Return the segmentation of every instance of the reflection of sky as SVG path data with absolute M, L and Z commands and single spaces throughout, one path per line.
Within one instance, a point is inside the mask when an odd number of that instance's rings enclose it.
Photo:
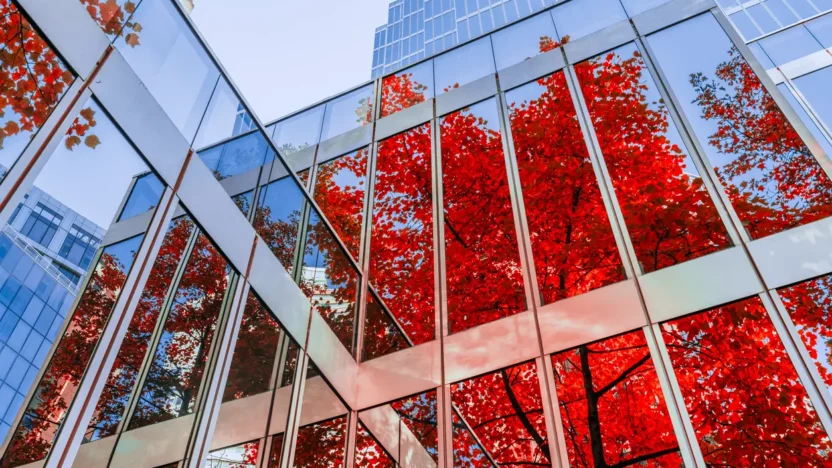
M 18 134 L 6 137 L 3 141 L 0 153 L 0 163 L 7 169 L 11 169 L 13 165 L 31 140 L 33 133 L 21 130 Z M 0 118 L 0 127 L 4 127 L 8 121 L 12 121 L 19 122 L 20 115 L 14 112 L 11 106 L 7 106 L 1 112 L 5 115 Z
M 212 96 L 209 106 L 206 111 L 202 121 L 199 126 L 199 130 L 192 147 L 197 150 L 231 136 L 234 131 L 238 108 L 240 103 L 228 84 L 225 79 L 220 79 Z
M 797 101 L 789 89 L 787 88 L 785 83 L 777 85 L 778 88 L 798 115 L 801 120 L 808 128 L 828 156 L 832 156 L 832 148 L 817 125 L 813 122 L 805 110 Z M 828 78 L 832 81 L 832 76 Z M 832 67 L 828 70 L 832 71 Z
M 275 125 L 273 137 L 278 147 L 282 149 L 294 149 L 286 152 L 290 153 L 318 143 L 325 106 L 320 104 L 319 106 L 280 122 Z
M 139 235 L 105 248 L 103 254 L 112 256 L 117 260 L 118 264 L 122 266 L 122 271 L 126 274 L 131 267 L 133 262 L 135 254 L 138 250 L 144 235 Z
M 40 188 L 83 216 L 104 227 L 108 227 L 113 219 L 134 175 L 148 170 L 147 166 L 128 142 L 94 101 L 90 98 L 85 107 L 91 107 L 95 112 L 96 125 L 89 130 L 87 134 L 97 135 L 101 143 L 95 149 L 87 147 L 83 142 L 69 151 L 64 144 L 60 143 L 33 184 Z
M 830 92 L 830 85 L 832 82 L 832 67 L 827 67 L 796 79 L 794 81 L 796 87 L 804 96 L 828 128 L 832 128 L 832 92 Z M 826 155 L 832 155 L 828 150 Z
M 547 37 L 553 39 L 557 37 L 550 13 L 543 13 L 528 19 L 522 22 L 493 34 L 492 39 L 497 69 L 503 69 L 539 54 L 541 37 Z
M 364 87 L 332 100 L 327 103 L 325 116 L 321 138 L 322 141 L 336 136 L 363 125 L 367 123 L 368 113 L 372 105 L 373 91 L 372 85 L 368 85 Z
M 270 208 L 269 220 L 274 221 L 287 221 L 293 213 L 299 215 L 302 205 L 304 199 L 300 189 L 291 177 L 286 177 L 271 183 L 261 189 L 260 202 L 260 208 Z
M 436 95 L 444 93 L 446 89 L 452 88 L 457 84 L 461 86 L 494 72 L 495 68 L 491 46 L 490 38 L 486 37 L 439 56 L 434 59 Z
M 558 32 L 561 37 L 569 36 L 572 41 L 620 21 L 626 20 L 627 16 L 618 0 L 572 0 L 552 10 L 552 14 Z

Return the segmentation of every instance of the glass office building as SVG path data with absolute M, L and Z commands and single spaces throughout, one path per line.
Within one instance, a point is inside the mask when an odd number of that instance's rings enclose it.
M 832 328 L 832 170 L 821 124 L 827 93 L 814 100 L 783 67 L 764 62 L 765 39 L 740 35 L 734 18 L 711 0 L 569 0 L 465 41 L 434 55 L 268 124 L 258 120 L 175 0 L 118 1 L 119 10 L 78 1 L 1 0 L 6 30 L 24 25 L 25 35 L 8 35 L 7 50 L 25 47 L 38 75 L 15 73 L 20 64 L 3 62 L 9 80 L 36 80 L 51 93 L 25 93 L 26 87 L 3 87 L 8 142 L 2 160 L 14 160 L 0 187 L 0 217 L 8 218 L 59 139 L 86 139 L 100 131 L 86 123 L 94 107 L 99 125 L 112 125 L 152 170 L 135 179 L 91 263 L 95 265 L 22 401 L 1 448 L 0 466 L 156 467 L 241 466 L 251 467 L 722 466 L 832 466 Z M 819 0 L 811 0 L 815 12 L 772 34 L 805 28 L 822 18 Z M 818 65 L 829 49 L 804 54 Z M 19 103 L 35 99 L 35 115 Z

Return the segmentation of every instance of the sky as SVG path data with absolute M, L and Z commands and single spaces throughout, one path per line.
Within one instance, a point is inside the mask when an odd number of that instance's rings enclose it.
M 196 0 L 192 19 L 258 116 L 267 122 L 370 80 L 374 29 L 386 22 L 388 0 Z M 102 112 L 96 132 L 103 143 L 94 151 L 81 145 L 70 151 L 60 145 L 35 181 L 37 186 L 77 212 L 105 228 L 109 226 L 134 175 L 148 169 L 141 159 L 106 122 Z M 7 146 L 11 147 L 14 142 L 8 139 Z

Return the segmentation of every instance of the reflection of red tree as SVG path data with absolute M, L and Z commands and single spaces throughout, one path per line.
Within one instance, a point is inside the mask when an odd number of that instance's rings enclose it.
M 824 430 L 801 382 L 760 299 L 756 297 L 663 324 L 662 331 L 682 394 L 706 462 L 714 466 L 828 466 L 832 461 L 832 445 Z
M 363 424 L 359 423 L 357 428 L 356 437 L 355 460 L 354 466 L 362 468 L 395 468 L 395 463 L 380 445 L 366 429 Z
M 436 391 L 430 391 L 422 394 L 405 398 L 389 404 L 399 415 L 401 423 L 413 434 L 420 444 L 434 460 L 438 460 L 437 402 Z
M 355 152 L 318 166 L 315 182 L 314 198 L 324 214 L 333 226 L 336 233 L 341 239 L 354 258 L 358 258 L 364 202 L 367 155 L 367 149 L 361 149 Z M 345 174 L 351 179 L 350 183 L 345 184 L 337 179 L 341 174 Z
M 346 441 L 347 417 L 342 417 L 317 423 L 299 428 L 295 449 L 294 468 L 339 468 L 344 466 L 344 460 Z
M 800 336 L 822 379 L 827 386 L 832 390 L 832 353 L 829 348 L 832 343 L 832 276 L 827 275 L 823 277 L 795 285 L 778 291 L 783 303 L 796 327 Z
M 86 440 L 95 440 L 115 434 L 117 426 L 122 419 L 129 399 L 136 383 L 155 327 L 176 271 L 194 227 L 193 222 L 186 216 L 174 221 L 165 236 L 144 288 L 141 298 L 132 318 L 106 383 L 87 431 Z
M 553 357 L 557 394 L 570 464 L 576 467 L 615 467 L 632 466 L 677 467 L 682 465 L 674 433 L 643 332 L 636 331 L 558 354 Z
M 120 292 L 126 276 L 125 268 L 111 255 L 105 252 L 101 257 L 76 308 L 64 334 L 45 371 L 33 398 L 11 440 L 5 455 L 0 463 L 1 467 L 13 467 L 43 459 L 51 448 L 55 434 L 71 402 Z

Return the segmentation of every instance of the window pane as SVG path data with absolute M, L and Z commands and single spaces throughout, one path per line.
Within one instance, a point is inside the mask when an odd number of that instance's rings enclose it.
M 735 466 L 751 466 L 776 460 L 786 466 L 826 466 L 832 446 L 793 367 L 761 300 L 754 297 L 743 301 L 672 321 L 662 325 L 662 332 L 687 410 L 691 417 L 706 463 L 710 465 Z
M 131 21 L 142 26 L 139 34 L 133 33 L 115 41 L 116 46 L 150 92 L 188 141 L 193 139 L 218 79 L 219 72 L 202 46 L 193 35 L 172 2 L 163 0 L 142 1 Z
M 199 155 L 210 169 L 212 169 L 218 181 L 256 169 L 272 160 L 274 156 L 263 134 L 256 131 L 224 143 L 220 149 L 215 147 L 199 153 Z M 210 164 L 217 160 L 217 151 L 221 151 L 215 170 Z
M 345 466 L 346 445 L 347 437 L 347 409 L 337 394 L 319 374 L 316 367 L 310 360 L 307 371 L 302 401 L 300 407 L 300 426 L 295 442 L 294 468 L 341 468 Z
M 628 45 L 578 65 L 576 69 L 592 120 L 638 260 L 644 272 L 650 272 L 727 248 L 731 245 L 726 230 L 696 168 L 687 153 L 686 149 L 650 74 L 634 45 Z
M 763 49 L 774 63 L 779 66 L 806 56 L 823 49 L 821 45 L 809 32 L 804 26 L 798 26 L 777 33 L 771 36 L 762 39 L 758 42 Z
M 404 349 L 411 346 L 400 327 L 379 300 L 374 293 L 370 292 L 367 299 L 365 318 L 365 324 L 362 356 L 361 360 L 366 361 Z
M 543 303 L 549 303 L 623 280 L 625 276 L 620 256 L 565 78 L 562 71 L 507 93 L 509 108 L 509 118 L 516 155 L 540 295 Z M 568 200 L 569 203 L 553 203 L 553 200 Z
M 832 96 L 829 92 L 829 84 L 832 79 L 832 67 L 828 67 L 800 77 L 794 80 L 794 84 L 818 116 L 825 124 L 827 128 L 832 129 Z M 827 152 L 827 157 L 831 154 Z
M 826 217 L 832 210 L 832 185 L 817 162 L 712 15 L 705 14 L 647 37 L 680 103 L 720 180 L 726 186 L 729 198 L 749 235 L 755 239 Z
M 804 108 L 796 99 L 789 88 L 787 88 L 785 82 L 777 85 L 778 88 L 798 115 L 802 122 L 804 123 L 821 146 L 827 155 L 832 155 L 832 146 L 815 122 L 810 117 Z M 832 73 L 832 69 L 829 69 L 831 74 Z
M 38 129 L 42 126 L 64 93 L 74 80 L 74 76 L 24 17 L 13 2 L 5 1 L 0 6 L 0 30 L 3 34 L 2 48 L 6 57 L 0 64 L 2 75 L 0 79 L 0 159 L 0 182 L 5 177 Z M 11 59 L 19 56 L 19 60 Z
M 517 241 L 508 184 L 505 158 L 503 153 L 496 102 L 492 99 L 441 118 L 441 137 L 442 178 L 444 202 L 444 227 L 447 279 L 447 300 L 450 332 L 454 333 L 526 310 L 525 296 Z
M 99 0 L 79 0 L 88 13 L 111 39 L 125 34 L 129 34 L 133 31 L 137 32 L 141 31 L 141 25 L 137 28 L 135 27 L 136 23 L 127 21 L 134 12 L 136 7 L 137 2 L 129 0 L 115 0 L 103 2 Z M 121 28 L 126 25 L 125 32 Z
M 669 2 L 671 0 L 622 0 L 623 5 L 628 15 L 632 17 L 648 10 Z
M 367 149 L 361 149 L 319 165 L 315 180 L 314 199 L 354 258 L 358 259 L 364 207 L 365 185 L 367 157 Z
M 583 37 L 600 30 L 617 22 L 627 20 L 627 15 L 618 0 L 577 0 L 563 4 L 552 10 L 555 25 L 563 43 Z
M 277 321 L 263 304 L 253 293 L 249 292 L 239 330 L 225 390 L 223 397 L 223 402 L 234 400 L 269 391 L 272 379 L 272 370 L 276 356 L 281 329 Z
M 138 178 L 135 183 L 128 199 L 117 221 L 121 221 L 151 210 L 157 206 L 165 187 L 155 174 L 149 173 Z
M 373 86 L 369 85 L 332 100 L 327 103 L 321 139 L 323 141 L 364 125 L 372 121 L 373 115 Z
M 544 13 L 502 30 L 495 33 L 492 37 L 497 70 L 501 70 L 544 52 L 551 50 L 558 46 L 557 35 L 550 15 Z
M 385 117 L 434 97 L 433 61 L 428 61 L 393 75 L 388 76 L 383 79 L 382 88 L 381 117 Z
M 348 351 L 353 351 L 355 329 L 356 297 L 358 289 L 358 273 L 317 213 L 313 212 L 310 215 L 303 259 L 303 266 L 301 288 L 312 303 L 313 308 L 319 312 Z
M 284 438 L 284 434 L 278 434 L 272 438 L 272 446 L 269 458 L 268 468 L 279 468 L 280 457 L 281 457 Z
M 363 468 L 396 468 L 396 465 L 392 458 L 385 451 L 363 424 L 358 423 L 356 439 L 355 466 Z
M 674 432 L 643 331 L 629 333 L 556 354 L 552 358 L 561 419 L 563 423 L 569 461 L 574 466 L 667 466 L 683 466 Z
M 317 144 L 319 140 L 325 105 L 321 105 L 297 115 L 281 121 L 274 125 L 274 131 L 273 138 L 281 155 L 286 156 L 310 146 Z
M 441 94 L 479 79 L 495 72 L 495 68 L 490 38 L 486 37 L 461 47 L 434 59 L 436 95 Z
M 741 10 L 729 16 L 735 27 L 742 35 L 745 40 L 748 41 L 752 40 L 762 34 L 759 30 L 751 21 L 744 10 Z
M 186 216 L 173 221 L 168 229 L 150 273 L 143 292 L 130 323 L 112 368 L 85 435 L 84 442 L 94 441 L 115 434 L 118 425 L 124 417 L 128 402 L 138 381 L 140 371 L 147 352 L 154 329 L 159 318 L 176 271 L 194 229 L 194 223 Z
M 806 23 L 806 26 L 809 30 L 824 47 L 828 48 L 832 47 L 832 15 L 825 15 Z
M 51 449 L 56 433 L 60 428 L 63 416 L 72 401 L 106 323 L 118 297 L 134 258 L 142 240 L 141 235 L 105 248 L 89 280 L 85 291 L 79 300 L 65 331 L 34 393 L 35 397 L 29 402 L 22 419 L 12 436 L 2 462 L 9 466 L 18 466 L 44 459 Z
M 254 225 L 255 230 L 268 246 L 287 271 L 291 272 L 293 267 L 296 243 L 299 233 L 301 211 L 303 206 L 304 200 L 301 189 L 291 177 L 284 177 L 273 182 L 260 189 L 258 206 L 255 214 Z
M 821 378 L 827 386 L 827 392 L 832 393 L 832 353 L 829 346 L 832 341 L 832 302 L 830 296 L 832 281 L 832 276 L 828 275 L 779 290 L 778 291 L 784 305 L 796 327 L 801 339 L 814 363 Z
M 256 468 L 259 451 L 259 441 L 254 441 L 233 447 L 226 448 L 212 451 L 208 453 L 206 461 L 206 468 Z
M 451 398 L 455 414 L 453 446 L 455 466 L 492 466 L 485 463 L 467 463 L 473 453 L 469 437 L 458 437 L 457 425 L 474 433 L 481 444 L 477 448 L 483 451 L 500 466 L 548 466 L 551 460 L 539 383 L 535 362 L 533 361 L 451 385 Z
M 254 123 L 225 79 L 220 78 L 214 91 L 204 116 L 193 144 L 193 148 L 200 149 L 224 139 L 244 133 L 255 128 Z
M 437 403 L 435 390 L 418 395 L 409 397 L 360 412 L 356 450 L 356 466 L 373 467 L 391 467 L 396 466 L 385 449 L 394 454 L 402 467 L 437 467 L 438 448 L 437 421 Z
M 204 234 L 199 234 L 176 291 L 157 346 L 133 415 L 127 429 L 131 430 L 194 413 L 203 375 L 214 339 L 214 333 L 222 307 L 231 271 L 226 261 Z
M 431 150 L 430 124 L 426 124 L 382 141 L 378 147 L 375 175 L 369 280 L 377 289 L 381 298 L 415 345 L 434 339 L 435 326 L 434 287 L 433 214 Z
M 252 204 L 254 191 L 252 190 L 247 192 L 233 196 L 232 200 L 235 204 L 240 210 L 247 218 Z
M 430 457 L 436 464 L 438 459 L 437 405 L 436 391 L 432 390 L 427 392 L 390 403 L 389 407 L 395 411 L 397 419 L 401 422 L 400 429 L 400 444 L 406 440 L 413 444 L 412 453 L 402 453 L 403 456 L 409 456 L 416 460 L 424 460 L 424 462 L 414 464 L 418 466 L 432 466 L 425 457 Z

